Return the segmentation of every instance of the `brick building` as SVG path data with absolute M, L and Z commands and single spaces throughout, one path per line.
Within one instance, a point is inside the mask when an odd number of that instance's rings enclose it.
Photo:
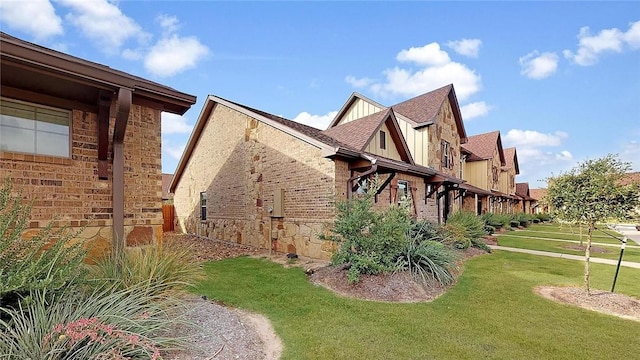
M 12 178 L 15 189 L 33 204 L 32 216 L 26 236 L 54 220 L 56 226 L 86 227 L 79 237 L 88 245 L 91 255 L 139 243 L 159 241 L 162 236 L 161 111 L 183 114 L 195 103 L 195 97 L 156 83 L 107 67 L 27 42 L 1 32 L 0 37 L 1 82 L 0 117 L 0 178 Z
M 443 172 L 416 163 L 402 134 L 397 113 L 390 107 L 332 127 L 323 131 L 214 96 L 209 96 L 200 115 L 171 183 L 177 220 L 182 231 L 244 244 L 325 259 L 332 255 L 334 244 L 320 240 L 318 236 L 333 222 L 335 214 L 335 201 L 345 200 L 365 186 L 365 179 L 370 181 L 376 174 L 382 183 L 376 198 L 376 206 L 383 208 L 408 198 L 414 215 L 420 218 L 439 220 L 439 208 L 436 191 L 446 184 L 458 184 L 463 181 Z

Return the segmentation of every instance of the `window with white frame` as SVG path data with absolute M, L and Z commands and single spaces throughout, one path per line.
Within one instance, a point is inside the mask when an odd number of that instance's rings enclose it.
M 0 150 L 5 151 L 64 157 L 70 157 L 70 127 L 71 111 L 59 109 L 29 103 L 0 97 Z

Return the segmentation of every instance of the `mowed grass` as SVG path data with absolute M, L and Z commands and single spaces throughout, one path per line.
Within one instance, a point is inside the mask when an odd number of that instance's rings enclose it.
M 578 255 L 584 255 L 586 251 L 567 248 L 570 246 L 576 246 L 580 244 L 561 241 L 547 240 L 523 237 L 510 236 L 506 234 L 498 236 L 498 245 L 502 246 L 560 253 Z M 620 246 L 606 246 L 592 245 L 592 249 L 597 246 L 597 251 L 591 251 L 591 257 L 618 260 L 620 253 Z M 622 257 L 624 261 L 640 262 L 640 249 L 633 247 L 627 246 Z M 627 243 L 629 245 L 636 243 Z
M 519 236 L 525 236 L 537 238 L 550 238 L 566 240 L 580 241 L 580 231 L 578 227 L 574 225 L 572 233 L 564 224 L 562 228 L 556 224 L 531 224 L 531 225 L 523 229 L 505 233 L 506 234 L 516 234 Z M 621 242 L 610 235 L 621 238 L 623 237 L 612 230 L 606 229 L 603 231 L 598 229 L 593 232 L 592 241 L 597 243 L 614 244 L 618 244 Z M 583 227 L 582 240 L 586 242 L 588 233 L 587 229 Z
M 569 248 L 573 246 L 579 245 L 579 234 L 575 235 L 567 234 L 567 225 L 561 226 L 557 224 L 533 224 L 522 230 L 510 231 L 498 235 L 498 245 L 502 246 L 543 251 L 576 255 L 584 255 L 584 251 Z M 606 233 L 600 230 L 595 231 L 592 241 L 596 247 L 606 252 L 595 251 L 590 253 L 592 257 L 616 260 L 619 258 L 621 242 L 611 236 L 612 235 L 622 239 L 622 235 L 606 228 Z M 623 257 L 623 261 L 640 262 L 640 249 L 633 240 L 628 240 L 626 248 Z M 583 244 L 586 244 L 587 236 L 586 231 L 583 235 Z M 610 245 L 597 245 L 597 243 L 604 244 Z
M 498 251 L 466 261 L 460 281 L 444 295 L 430 303 L 404 304 L 375 302 L 344 298 L 308 282 L 301 268 L 286 268 L 265 259 L 239 258 L 205 264 L 207 278 L 194 291 L 230 305 L 267 315 L 284 344 L 283 359 L 524 359 L 610 359 L 613 353 L 618 358 L 633 358 L 638 356 L 637 340 L 640 335 L 640 323 L 552 302 L 534 294 L 533 289 L 542 284 L 567 285 L 581 285 L 583 266 L 578 262 L 514 253 Z M 622 268 L 616 286 L 616 290 L 640 298 L 640 270 Z M 615 267 L 593 264 L 592 288 L 609 289 Z

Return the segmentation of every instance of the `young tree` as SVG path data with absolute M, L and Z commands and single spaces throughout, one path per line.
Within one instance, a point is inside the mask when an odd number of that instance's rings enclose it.
M 634 183 L 625 185 L 620 181 L 630 169 L 630 164 L 622 162 L 614 155 L 608 155 L 599 159 L 585 161 L 566 173 L 549 179 L 548 184 L 547 200 L 552 205 L 554 214 L 557 218 L 567 221 L 586 224 L 588 230 L 587 243 L 585 250 L 585 268 L 584 281 L 587 293 L 590 293 L 589 283 L 590 271 L 589 265 L 592 236 L 596 223 L 605 221 L 609 219 L 622 219 L 629 218 L 633 213 L 635 208 L 640 202 L 640 184 Z

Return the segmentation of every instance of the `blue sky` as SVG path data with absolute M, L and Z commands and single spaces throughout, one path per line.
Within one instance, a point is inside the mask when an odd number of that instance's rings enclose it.
M 504 147 L 516 146 L 521 172 L 516 182 L 529 182 L 531 188 L 544 186 L 543 179 L 574 167 L 577 162 L 616 153 L 640 172 L 640 2 L 225 2 L 203 1 L 7 0 L 0 1 L 0 29 L 11 35 L 162 83 L 198 97 L 198 103 L 182 117 L 163 113 L 163 172 L 173 172 L 208 93 L 323 129 L 354 90 L 387 106 L 450 83 L 454 83 L 468 136 L 500 129 Z

